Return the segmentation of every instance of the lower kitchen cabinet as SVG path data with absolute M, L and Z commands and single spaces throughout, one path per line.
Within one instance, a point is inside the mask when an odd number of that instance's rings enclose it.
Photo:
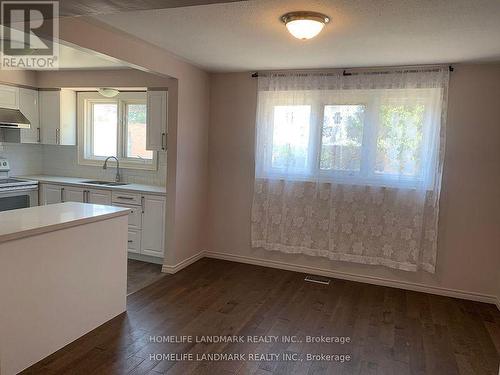
M 85 196 L 86 194 L 84 189 L 76 187 L 65 186 L 61 188 L 62 190 L 62 202 L 85 202 Z
M 141 240 L 141 231 L 139 230 L 129 229 L 128 234 L 128 251 L 132 253 L 140 254 L 141 250 L 141 244 L 140 246 Z
M 113 206 L 123 207 L 128 208 L 131 210 L 130 211 L 128 219 L 128 225 L 130 230 L 138 230 L 142 229 L 142 211 L 141 206 L 128 205 L 124 204 L 119 204 L 113 203 Z
M 111 205 L 111 192 L 107 190 L 106 190 L 87 189 L 86 198 L 87 196 L 87 203 L 99 204 L 104 205 Z
M 135 193 L 131 193 L 113 192 L 112 199 L 113 205 L 130 208 L 131 212 L 129 215 L 129 252 L 149 256 L 162 258 L 164 256 L 165 240 L 165 224 L 166 200 L 164 196 L 150 195 Z
M 165 211 L 166 205 L 165 198 L 160 196 L 143 196 L 143 203 L 142 226 L 142 232 L 141 253 L 150 256 L 163 257 L 164 253 L 164 240 L 165 218 Z
M 50 184 L 40 184 L 40 204 L 44 205 L 65 202 L 78 202 L 98 204 L 107 205 L 111 205 L 111 192 L 107 190 L 93 189 L 89 189 L 73 186 Z
M 62 196 L 63 194 L 63 188 L 61 185 L 45 184 L 39 184 L 39 204 L 42 205 L 61 203 L 63 200 Z
M 166 200 L 165 196 L 157 195 L 151 195 L 139 193 L 93 189 L 89 189 L 85 187 L 51 184 L 44 183 L 40 185 L 40 204 L 51 204 L 69 201 L 119 206 L 129 208 L 130 210 L 128 226 L 128 251 L 132 253 L 161 258 L 164 256 L 165 242 L 165 226 Z

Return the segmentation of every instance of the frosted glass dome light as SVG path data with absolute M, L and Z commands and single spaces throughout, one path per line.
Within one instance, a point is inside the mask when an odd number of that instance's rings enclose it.
M 99 94 L 107 98 L 111 98 L 116 96 L 120 93 L 119 90 L 111 88 L 98 88 L 98 90 L 97 90 Z
M 295 38 L 303 40 L 311 39 L 319 34 L 325 25 L 330 21 L 329 17 L 320 13 L 310 12 L 291 12 L 282 16 L 281 19 L 285 24 L 288 30 Z

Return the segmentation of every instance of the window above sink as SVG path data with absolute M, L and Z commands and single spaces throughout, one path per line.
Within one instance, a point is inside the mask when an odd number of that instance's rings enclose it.
M 116 97 L 106 98 L 96 92 L 77 92 L 78 151 L 78 164 L 101 166 L 107 156 L 116 156 L 120 161 L 120 166 L 131 169 L 157 170 L 157 152 L 146 150 L 147 114 L 146 91 L 137 91 L 135 92 L 120 92 Z

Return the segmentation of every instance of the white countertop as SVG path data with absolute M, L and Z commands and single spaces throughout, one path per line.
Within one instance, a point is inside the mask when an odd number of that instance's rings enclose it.
M 54 183 L 69 185 L 90 187 L 95 189 L 99 189 L 121 191 L 142 192 L 150 194 L 165 195 L 166 193 L 166 188 L 162 186 L 145 185 L 132 183 L 119 186 L 111 186 L 92 184 L 85 183 L 85 181 L 96 180 L 92 178 L 82 178 L 58 176 L 38 175 L 29 175 L 25 176 L 16 176 L 21 179 L 35 180 L 39 182 Z
M 128 208 L 73 202 L 62 203 L 0 212 L 0 242 L 8 241 L 53 231 L 107 219 L 128 214 L 130 210 Z

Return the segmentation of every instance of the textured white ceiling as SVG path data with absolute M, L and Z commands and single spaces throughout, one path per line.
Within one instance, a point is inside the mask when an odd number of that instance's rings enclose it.
M 500 60 L 500 0 L 316 0 L 310 1 L 288 0 L 250 0 L 241 2 L 159 10 L 129 12 L 95 17 L 99 20 L 163 48 L 210 71 L 244 71 L 252 70 L 403 65 Z M 295 10 L 319 11 L 331 16 L 332 20 L 318 37 L 309 41 L 302 41 L 292 38 L 278 19 L 282 14 Z

